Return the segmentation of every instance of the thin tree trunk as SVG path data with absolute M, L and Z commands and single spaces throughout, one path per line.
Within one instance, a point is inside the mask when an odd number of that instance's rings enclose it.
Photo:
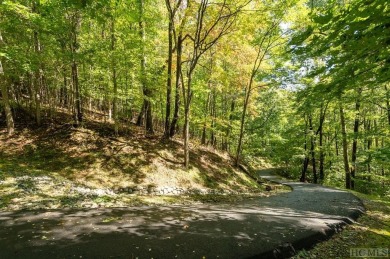
M 319 142 L 320 148 L 319 161 L 320 163 L 319 168 L 320 166 L 319 178 L 321 182 L 324 180 L 325 176 L 324 169 L 325 159 L 325 155 L 323 141 L 323 129 L 322 126 L 319 132 Z
M 185 158 L 184 165 L 187 170 L 189 167 L 189 117 L 190 115 L 189 106 L 186 105 L 185 112 L 184 132 L 184 154 Z
M 213 90 L 211 106 L 211 119 L 212 117 L 211 126 L 211 132 L 210 141 L 211 145 L 215 148 L 217 143 L 216 142 L 216 129 L 215 131 L 216 125 L 216 92 L 214 88 Z
M 307 170 L 309 163 L 309 156 L 307 154 L 307 138 L 308 124 L 306 118 L 305 121 L 305 131 L 304 135 L 305 135 L 304 149 L 305 157 L 303 163 L 302 171 L 301 173 L 300 182 L 306 182 L 306 178 Z
M 208 93 L 208 95 L 207 100 L 205 104 L 204 117 L 204 122 L 203 127 L 201 140 L 201 144 L 204 145 L 206 144 L 206 136 L 207 120 L 207 116 L 208 118 L 207 114 L 209 109 L 210 97 L 211 93 Z
M 181 31 L 178 36 L 176 50 L 176 72 L 175 93 L 175 103 L 174 112 L 172 120 L 170 127 L 170 137 L 174 136 L 176 132 L 176 126 L 179 118 L 180 100 L 180 87 L 182 82 L 181 81 L 182 77 L 181 76 L 181 69 L 182 49 L 182 45 L 183 41 Z
M 192 79 L 191 74 L 192 76 L 192 70 L 190 70 L 187 75 L 187 98 L 185 98 L 185 110 L 184 135 L 184 156 L 185 158 L 184 165 L 187 170 L 189 167 L 189 130 L 190 110 L 190 106 L 192 97 L 192 93 L 191 88 Z
M 309 128 L 311 132 L 310 141 L 311 139 L 310 151 L 312 164 L 313 176 L 313 182 L 316 183 L 317 183 L 318 178 L 317 180 L 316 162 L 315 155 L 315 144 L 313 128 L 312 119 L 312 117 L 313 116 L 309 115 Z
M 367 170 L 370 175 L 371 173 L 371 152 L 370 152 L 372 144 L 372 137 L 370 136 L 371 134 L 371 120 L 369 120 L 365 122 L 365 131 L 369 136 L 367 140 L 367 149 L 368 153 L 367 166 Z M 368 177 L 371 178 L 371 176 Z
M 35 117 L 37 125 L 40 126 L 41 124 L 41 94 L 40 94 L 42 87 L 42 81 L 40 68 L 40 64 L 37 64 L 39 65 L 35 68 L 34 77 L 34 92 L 35 112 Z M 37 55 L 39 55 L 41 51 L 41 49 L 38 37 L 38 33 L 34 31 L 34 51 L 35 51 Z
M 316 133 L 316 135 L 319 134 L 319 140 L 320 144 L 319 157 L 320 167 L 319 178 L 321 182 L 324 178 L 324 164 L 325 156 L 323 144 L 323 126 L 325 119 L 328 104 L 324 107 L 323 103 L 322 105 L 321 103 L 320 116 L 320 124 L 318 129 Z
M 139 7 L 140 16 L 139 27 L 140 31 L 139 31 L 142 43 L 141 46 L 141 80 L 144 98 L 144 105 L 143 103 L 145 114 L 145 125 L 146 135 L 150 135 L 154 134 L 153 126 L 152 111 L 152 107 L 150 99 L 151 98 L 151 94 L 150 90 L 147 85 L 146 78 L 146 63 L 145 42 L 145 38 L 144 13 L 144 0 L 140 0 Z
M 386 97 L 386 105 L 387 111 L 388 123 L 390 126 L 390 93 L 387 87 L 387 85 L 385 85 Z
M 112 73 L 113 93 L 113 109 L 114 127 L 114 131 L 115 135 L 118 135 L 119 122 L 118 122 L 117 95 L 118 88 L 117 83 L 117 74 L 116 65 L 115 48 L 115 44 L 116 40 L 115 35 L 115 20 L 114 15 L 112 15 L 111 26 L 111 53 L 112 65 L 111 63 L 112 69 Z
M 41 50 L 41 46 L 39 40 L 38 33 L 39 32 L 35 31 L 33 33 L 33 37 L 34 51 L 38 57 L 38 62 L 36 65 L 34 73 L 34 88 L 33 86 L 34 93 L 35 113 L 35 117 L 37 125 L 40 126 L 41 124 L 41 96 L 42 84 L 41 63 L 40 58 Z M 33 1 L 32 4 L 32 11 L 35 13 L 39 13 L 39 1 Z
M 6 82 L 4 76 L 4 72 L 1 59 L 0 60 L 0 83 L 2 98 L 6 118 L 7 130 L 8 135 L 11 136 L 14 132 L 14 121 L 10 104 L 9 100 L 8 91 L 6 84 Z M 1 47 L 4 43 L 1 32 L 0 30 L 0 45 Z
M 10 104 L 9 100 L 8 91 L 7 87 L 5 83 L 2 69 L 1 64 L 1 60 L 0 63 L 0 75 L 1 83 L 0 81 L 1 87 L 2 99 L 6 117 L 7 128 L 7 132 L 10 137 L 14 132 L 14 122 L 13 118 Z
M 230 108 L 229 121 L 229 122 L 226 133 L 226 145 L 223 149 L 223 150 L 228 151 L 230 151 L 230 137 L 232 129 L 233 113 L 235 109 L 235 102 L 234 98 L 231 102 Z
M 341 127 L 343 150 L 343 159 L 344 163 L 345 179 L 345 185 L 347 189 L 351 189 L 351 177 L 349 165 L 348 152 L 348 146 L 346 129 L 346 125 L 345 121 L 344 110 L 341 102 L 341 100 L 339 104 L 340 118 Z
M 170 138 L 170 125 L 171 103 L 172 81 L 172 74 L 173 52 L 173 24 L 172 20 L 173 18 L 172 16 L 169 20 L 168 33 L 168 56 L 167 81 L 167 85 L 166 108 L 164 134 L 164 138 Z
M 238 166 L 239 166 L 241 153 L 242 149 L 242 143 L 244 132 L 245 120 L 247 109 L 249 103 L 250 91 L 252 87 L 253 79 L 254 78 L 251 78 L 248 88 L 246 88 L 245 95 L 245 97 L 243 109 L 241 117 L 240 126 L 239 140 L 236 153 L 235 165 Z
M 63 69 L 63 85 L 61 89 L 61 94 L 60 101 L 61 99 L 60 103 L 62 106 L 63 107 L 67 107 L 68 103 L 68 94 L 67 89 L 68 81 L 67 83 L 66 71 L 67 73 L 65 66 Z
M 242 142 L 244 133 L 245 119 L 251 92 L 252 90 L 253 82 L 256 75 L 259 70 L 262 63 L 271 45 L 271 42 L 265 43 L 266 40 L 269 35 L 269 31 L 270 33 L 275 28 L 277 24 L 276 23 L 271 25 L 268 29 L 268 31 L 264 36 L 261 41 L 259 46 L 258 47 L 257 55 L 255 61 L 253 65 L 249 82 L 245 92 L 245 96 L 243 109 L 241 119 L 241 121 L 239 139 L 236 155 L 235 164 L 237 167 L 239 164 L 240 157 L 242 150 Z M 263 44 L 267 44 L 266 45 L 263 50 Z
M 352 148 L 351 161 L 352 165 L 351 170 L 351 189 L 355 189 L 355 182 L 354 180 L 356 175 L 357 167 L 356 163 L 357 155 L 358 135 L 359 131 L 360 113 L 359 115 L 360 109 L 360 101 L 361 89 L 358 90 L 358 95 L 356 103 L 355 108 L 356 113 L 354 123 L 354 131 Z
M 335 147 L 336 155 L 338 158 L 339 154 L 339 149 L 338 138 L 338 134 L 337 127 L 335 127 L 334 135 L 335 141 Z M 336 124 L 336 109 L 334 112 L 334 121 Z
M 72 40 L 71 44 L 72 58 L 71 70 L 72 74 L 72 81 L 74 89 L 75 112 L 75 125 L 78 126 L 83 123 L 82 107 L 81 102 L 81 98 L 79 82 L 78 73 L 78 66 L 76 58 L 77 48 L 78 50 L 77 33 L 80 21 L 79 15 L 77 10 L 73 17 L 72 32 Z

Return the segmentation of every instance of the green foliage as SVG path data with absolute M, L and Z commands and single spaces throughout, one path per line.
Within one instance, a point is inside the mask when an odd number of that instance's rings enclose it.
M 172 88 L 171 103 L 177 93 L 180 98 L 177 134 L 182 130 L 187 83 L 191 83 L 192 100 L 190 123 L 190 132 L 194 140 L 234 154 L 237 150 L 243 113 L 243 155 L 247 158 L 263 156 L 289 169 L 292 176 L 299 178 L 305 158 L 315 158 L 318 172 L 321 158 L 323 163 L 324 183 L 342 186 L 344 177 L 340 104 L 343 106 L 346 126 L 346 142 L 350 167 L 356 166 L 356 188 L 362 191 L 388 195 L 390 144 L 389 130 L 390 70 L 390 10 L 386 0 L 326 1 L 246 1 L 216 1 L 206 7 L 203 20 L 198 22 L 200 2 L 191 0 L 187 5 L 176 6 L 178 2 L 171 0 L 171 5 L 177 7 L 173 23 L 173 62 L 177 57 L 179 32 L 183 37 L 181 71 L 172 61 L 172 87 L 179 73 L 178 89 Z M 78 79 L 81 105 L 87 116 L 107 122 L 111 126 L 115 108 L 121 125 L 136 121 L 145 99 L 151 103 L 154 124 L 157 129 L 163 128 L 167 106 L 168 14 L 164 1 L 150 0 L 115 0 L 93 1 L 89 0 L 37 1 L 2 1 L 0 5 L 0 32 L 2 37 L 0 57 L 4 73 L 1 84 L 6 85 L 13 107 L 21 107 L 33 116 L 37 116 L 34 111 L 41 104 L 46 122 L 51 119 L 52 111 L 74 112 L 77 95 L 75 93 L 75 65 Z M 308 165 L 308 180 L 313 179 L 313 164 Z M 352 159 L 352 144 L 356 142 L 356 158 Z M 232 9 L 238 12 L 228 21 L 227 16 Z M 204 37 L 204 42 L 196 43 L 195 37 Z M 141 34 L 141 24 L 146 32 Z M 222 30 L 223 37 L 217 38 Z

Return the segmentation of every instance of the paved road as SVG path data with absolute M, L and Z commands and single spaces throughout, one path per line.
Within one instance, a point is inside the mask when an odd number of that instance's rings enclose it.
M 259 258 L 288 257 L 292 250 L 310 246 L 339 230 L 346 224 L 350 223 L 360 215 L 364 209 L 360 201 L 354 196 L 346 192 L 311 184 L 288 182 L 294 191 L 276 196 L 242 202 L 238 204 L 152 207 L 117 208 L 70 210 L 0 212 L 0 258 L 163 258 Z M 276 181 L 282 181 L 272 175 L 270 170 L 260 171 L 261 176 Z

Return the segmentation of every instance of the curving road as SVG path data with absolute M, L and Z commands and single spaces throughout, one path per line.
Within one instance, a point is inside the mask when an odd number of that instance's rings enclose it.
M 243 202 L 238 204 L 152 207 L 116 208 L 72 210 L 0 212 L 0 258 L 153 258 L 284 258 L 290 256 L 294 249 L 307 248 L 337 232 L 345 225 L 354 221 L 365 209 L 359 199 L 347 192 L 317 185 L 292 182 L 286 182 L 294 191 L 276 196 Z M 272 170 L 259 171 L 260 176 L 274 181 L 283 182 L 272 174 Z

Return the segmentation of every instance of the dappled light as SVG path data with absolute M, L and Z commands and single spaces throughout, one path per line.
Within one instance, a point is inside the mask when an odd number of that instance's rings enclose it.
M 355 257 L 357 251 L 389 253 L 390 215 L 390 0 L 103 0 L 19 0 L 0 2 L 0 258 L 198 258 L 318 258 L 322 259 Z
M 7 255 L 14 254 L 21 258 L 29 253 L 30 249 L 34 249 L 35 258 L 55 256 L 49 250 L 58 255 L 90 257 L 97 254 L 104 257 L 113 255 L 121 257 L 136 256 L 158 257 L 162 253 L 167 257 L 201 257 L 205 255 L 209 257 L 233 258 L 242 258 L 272 253 L 277 246 L 296 240 L 293 246 L 297 249 L 314 243 L 319 240 L 327 238 L 329 234 L 339 231 L 342 226 L 355 220 L 363 209 L 361 203 L 349 193 L 317 186 L 318 192 L 315 199 L 321 206 L 312 206 L 312 200 L 306 198 L 315 187 L 309 184 L 298 184 L 299 188 L 295 188 L 292 192 L 268 198 L 262 198 L 233 204 L 149 207 L 113 208 L 104 208 L 92 210 L 62 210 L 6 212 L 0 213 L 0 234 L 4 237 L 1 243 L 3 253 Z M 121 248 L 115 253 L 112 249 L 121 244 Z M 331 206 L 323 206 L 327 202 L 331 202 Z M 331 195 L 339 198 L 335 201 Z M 350 204 L 345 207 L 344 202 Z

